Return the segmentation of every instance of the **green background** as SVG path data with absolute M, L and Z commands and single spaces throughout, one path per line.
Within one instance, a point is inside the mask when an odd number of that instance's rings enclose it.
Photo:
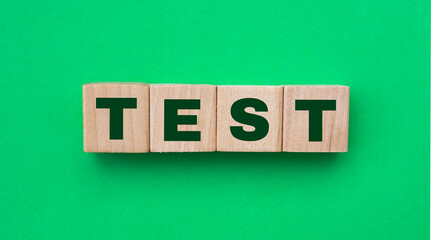
M 34 1 L 2 0 L 0 4 L 0 82 L 1 86 L 0 235 L 1 239 L 297 239 L 429 239 L 430 195 L 430 37 L 430 3 L 424 0 L 290 1 Z M 351 86 L 349 152 L 329 154 L 293 153 L 243 153 L 101 154 L 83 153 L 82 126 L 82 84 L 103 81 L 134 81 L 156 83 L 264 84 L 341 84 Z

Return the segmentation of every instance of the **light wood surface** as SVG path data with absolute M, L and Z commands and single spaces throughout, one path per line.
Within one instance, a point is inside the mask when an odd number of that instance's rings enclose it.
M 282 120 L 283 88 L 280 86 L 218 86 L 217 91 L 217 151 L 230 151 L 253 152 L 277 152 L 281 151 L 282 141 Z M 235 138 L 232 134 L 230 128 L 232 126 L 242 126 L 244 131 L 254 131 L 256 127 L 236 122 L 231 115 L 231 109 L 234 102 L 244 98 L 255 98 L 264 102 L 268 108 L 268 112 L 257 112 L 252 108 L 249 107 L 245 109 L 246 112 L 261 116 L 265 118 L 269 124 L 269 130 L 267 135 L 262 139 L 255 141 L 246 141 Z
M 283 151 L 292 152 L 346 152 L 348 148 L 348 133 L 349 111 L 349 87 L 345 86 L 295 86 L 284 86 L 284 100 L 283 123 Z M 336 111 L 323 111 L 322 116 L 322 142 L 309 142 L 309 111 L 303 111 L 295 110 L 295 100 L 336 100 Z
M 198 152 L 221 151 L 256 152 L 346 152 L 348 148 L 349 99 L 349 86 L 315 85 L 261 86 L 226 86 L 179 84 L 158 84 L 150 85 L 143 83 L 93 83 L 83 85 L 84 145 L 84 152 L 163 152 Z M 256 111 L 251 107 L 246 107 L 244 111 L 249 114 L 258 115 L 264 118 L 268 123 L 269 128 L 268 132 L 263 138 L 256 140 L 240 140 L 232 134 L 231 127 L 241 127 L 244 131 L 253 132 L 255 127 L 241 121 L 237 122 L 232 115 L 232 105 L 237 101 L 246 98 L 257 99 L 265 103 L 268 111 Z M 177 109 L 178 116 L 196 116 L 197 123 L 188 125 L 179 123 L 176 129 L 181 132 L 186 131 L 199 131 L 200 140 L 181 141 L 165 139 L 165 103 L 167 99 L 173 100 L 186 99 L 199 100 L 199 109 Z M 110 108 L 96 108 L 96 98 L 135 98 L 137 104 L 136 109 L 123 108 L 123 139 L 110 139 Z M 321 140 L 312 139 L 310 133 L 310 111 L 306 109 L 295 109 L 296 100 L 332 100 L 335 105 L 335 109 L 322 111 L 321 134 Z
M 84 128 L 84 152 L 130 152 L 136 153 L 149 151 L 149 85 L 144 83 L 95 83 L 83 85 L 83 106 Z M 110 110 L 106 109 L 96 108 L 96 98 L 137 98 L 137 109 L 123 109 L 123 140 L 110 140 Z
M 150 134 L 151 138 L 150 146 L 151 152 L 208 152 L 216 150 L 216 86 L 210 85 L 171 84 L 152 84 L 150 87 Z M 178 110 L 179 115 L 197 115 L 197 125 L 178 125 L 178 131 L 200 131 L 201 141 L 165 141 L 164 136 L 164 99 L 200 99 L 200 110 Z

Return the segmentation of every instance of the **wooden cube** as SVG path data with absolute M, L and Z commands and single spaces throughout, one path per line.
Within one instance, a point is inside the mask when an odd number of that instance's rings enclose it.
M 345 86 L 316 86 L 311 85 L 307 86 L 284 86 L 284 93 L 283 132 L 283 151 L 292 152 L 347 152 L 348 146 L 349 97 L 349 87 Z
M 283 93 L 283 87 L 279 86 L 218 86 L 217 91 L 217 151 L 259 152 L 280 152 L 282 144 L 282 115 Z
M 83 107 L 84 129 L 84 151 L 87 152 L 149 152 L 149 85 L 142 83 L 93 83 L 83 85 Z
M 152 84 L 150 87 L 150 133 L 151 139 L 150 146 L 151 152 L 208 152 L 216 150 L 216 86 L 210 85 L 170 84 Z

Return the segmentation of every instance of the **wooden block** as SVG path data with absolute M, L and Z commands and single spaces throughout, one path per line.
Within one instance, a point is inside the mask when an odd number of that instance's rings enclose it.
M 345 86 L 284 86 L 284 93 L 283 130 L 283 151 L 292 152 L 347 152 L 348 146 L 349 97 L 349 87 Z
M 83 106 L 84 128 L 84 152 L 149 152 L 149 85 L 142 83 L 93 83 L 83 85 Z
M 216 86 L 209 85 L 171 84 L 150 85 L 150 132 L 151 140 L 150 144 L 151 152 L 208 152 L 216 150 Z
M 283 87 L 279 86 L 218 86 L 217 91 L 217 151 L 263 152 L 280 152 L 282 144 L 282 121 Z

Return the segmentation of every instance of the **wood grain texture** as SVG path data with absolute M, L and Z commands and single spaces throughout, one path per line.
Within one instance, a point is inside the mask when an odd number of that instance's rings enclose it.
M 348 132 L 349 110 L 349 87 L 345 86 L 284 86 L 284 93 L 283 129 L 283 151 L 292 152 L 347 152 L 348 148 Z M 295 111 L 295 100 L 336 100 L 336 111 L 323 111 L 322 118 L 322 142 L 309 142 L 309 111 Z
M 151 141 L 150 145 L 151 152 L 210 152 L 216 150 L 216 86 L 210 85 L 171 84 L 152 84 L 150 87 L 150 131 Z M 164 141 L 164 99 L 200 99 L 200 110 L 178 110 L 178 115 L 197 115 L 197 125 L 178 125 L 178 131 L 200 131 L 201 141 Z
M 149 85 L 144 83 L 95 83 L 83 85 L 83 107 L 84 129 L 84 152 L 128 152 L 132 153 L 145 152 L 149 152 Z M 123 109 L 123 140 L 110 140 L 109 134 L 110 114 L 110 109 L 96 109 L 96 98 L 137 98 L 137 109 Z
M 217 151 L 261 152 L 280 152 L 282 144 L 282 121 L 283 87 L 279 86 L 218 86 L 217 91 Z M 255 98 L 264 102 L 268 108 L 268 112 L 257 112 L 252 108 L 246 108 L 245 111 L 251 113 L 262 116 L 269 122 L 269 130 L 267 135 L 262 139 L 255 141 L 245 141 L 235 138 L 230 131 L 230 126 L 242 126 L 245 131 L 254 131 L 254 127 L 236 122 L 231 115 L 231 108 L 234 102 L 244 98 Z

